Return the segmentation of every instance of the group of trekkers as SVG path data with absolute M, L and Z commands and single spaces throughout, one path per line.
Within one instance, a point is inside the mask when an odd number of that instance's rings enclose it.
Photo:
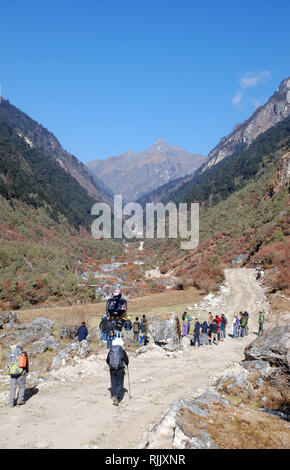
M 102 318 L 99 326 L 101 331 L 102 340 L 106 342 L 108 350 L 112 346 L 112 341 L 116 338 L 123 338 L 127 339 L 132 340 L 140 345 L 144 344 L 144 345 L 148 344 L 147 327 L 148 323 L 145 314 L 139 322 L 139 317 L 136 317 L 133 324 L 129 316 L 124 317 L 118 316 L 110 316 L 106 314 Z M 132 336 L 132 331 L 133 333 L 133 339 Z
M 123 397 L 125 370 L 126 366 L 128 372 L 129 359 L 124 347 L 123 336 L 127 340 L 131 340 L 140 345 L 149 343 L 147 333 L 148 324 L 145 314 L 139 322 L 139 317 L 136 317 L 133 325 L 126 313 L 127 309 L 126 301 L 122 298 L 120 288 L 114 292 L 114 297 L 108 300 L 107 305 L 106 312 L 99 325 L 103 341 L 107 342 L 108 354 L 105 362 L 110 366 L 111 389 L 111 397 L 114 405 L 118 406 Z M 21 405 L 25 403 L 24 396 L 25 392 L 26 378 L 29 372 L 29 363 L 27 354 L 19 345 L 12 345 L 9 350 L 8 361 L 8 372 L 11 378 L 10 385 L 10 406 Z M 191 346 L 202 345 L 217 344 L 225 339 L 227 335 L 226 332 L 228 321 L 224 314 L 214 316 L 211 312 L 209 312 L 207 321 L 200 322 L 196 317 L 194 321 L 191 342 Z M 248 334 L 248 327 L 249 313 L 245 311 L 234 315 L 232 324 L 233 338 L 242 337 Z M 193 320 L 190 315 L 184 312 L 182 316 L 182 336 L 185 337 L 191 334 L 191 321 Z M 81 325 L 78 329 L 78 338 L 79 342 L 85 340 L 88 334 L 88 330 L 85 321 Z M 259 335 L 263 333 L 263 327 L 265 316 L 263 312 L 259 312 Z M 18 397 L 15 404 L 16 388 L 19 388 Z M 133 338 L 130 337 L 133 330 Z
M 209 312 L 207 321 L 200 322 L 198 318 L 194 318 L 193 330 L 191 335 L 191 326 L 192 317 L 185 311 L 182 316 L 182 336 L 185 337 L 190 335 L 193 336 L 191 339 L 191 345 L 193 346 L 209 345 L 213 344 L 217 345 L 220 341 L 224 341 L 227 335 L 226 331 L 227 331 L 228 320 L 224 314 L 214 316 L 211 311 Z M 249 314 L 247 311 L 241 312 L 235 314 L 232 323 L 232 337 L 234 338 L 243 337 L 248 335 L 249 327 L 248 329 Z M 259 321 L 258 319 L 259 327 L 258 334 L 263 333 L 263 327 L 265 316 L 263 312 L 259 312 Z
M 191 343 L 192 346 L 198 345 L 198 347 L 203 345 L 216 344 L 220 341 L 224 341 L 226 337 L 226 328 L 228 321 L 225 315 L 223 314 L 220 316 L 216 315 L 215 317 L 211 312 L 209 312 L 207 322 L 206 320 L 201 323 L 198 318 L 194 319 L 193 329 Z M 182 335 L 183 337 L 187 336 L 191 334 L 190 326 L 192 318 L 187 312 L 184 312 L 182 316 Z

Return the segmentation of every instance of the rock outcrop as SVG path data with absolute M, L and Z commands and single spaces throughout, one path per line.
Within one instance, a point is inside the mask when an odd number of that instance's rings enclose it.
M 150 343 L 154 343 L 168 351 L 175 351 L 181 348 L 181 332 L 180 323 L 177 315 L 172 313 L 171 319 L 167 320 L 156 321 L 149 324 L 148 330 L 148 334 Z
M 289 371 L 290 359 L 290 324 L 286 324 L 266 330 L 263 334 L 252 342 L 245 350 L 245 358 L 248 360 L 262 360 L 267 362 L 274 366 L 280 367 L 284 367 Z
M 287 152 L 281 159 L 279 163 L 278 167 L 274 175 L 269 184 L 266 192 L 265 199 L 273 197 L 275 194 L 289 186 L 290 180 L 290 152 Z

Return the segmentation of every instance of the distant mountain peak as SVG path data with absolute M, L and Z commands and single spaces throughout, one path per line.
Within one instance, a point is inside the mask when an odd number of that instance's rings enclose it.
M 87 163 L 93 177 L 98 176 L 110 188 L 112 192 L 116 193 L 116 181 L 118 181 L 119 192 L 123 194 L 124 199 L 130 201 L 136 200 L 144 194 L 159 187 L 170 180 L 186 175 L 191 174 L 204 163 L 205 157 L 199 154 L 193 154 L 180 147 L 170 145 L 164 139 L 159 138 L 153 145 L 145 150 L 137 152 L 129 151 L 123 154 L 105 159 L 92 161 Z

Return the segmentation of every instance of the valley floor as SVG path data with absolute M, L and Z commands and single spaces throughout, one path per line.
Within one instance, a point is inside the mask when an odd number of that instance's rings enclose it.
M 63 375 L 63 382 L 40 383 L 38 393 L 31 397 L 23 407 L 0 407 L 0 448 L 27 448 L 74 449 L 78 448 L 127 449 L 144 448 L 147 434 L 171 406 L 172 401 L 179 398 L 191 398 L 199 394 L 206 388 L 228 367 L 244 358 L 244 348 L 257 337 L 258 312 L 266 301 L 263 291 L 255 279 L 256 270 L 241 268 L 225 270 L 227 284 L 230 288 L 230 293 L 223 297 L 223 302 L 218 311 L 223 311 L 229 320 L 228 331 L 231 335 L 231 323 L 234 313 L 247 310 L 250 314 L 248 337 L 234 339 L 229 336 L 217 345 L 197 347 L 188 347 L 177 353 L 167 354 L 164 350 L 156 351 L 155 347 L 144 353 L 130 358 L 129 371 L 131 390 L 131 399 L 126 392 L 119 407 L 113 406 L 110 397 L 110 375 L 105 361 L 107 350 L 85 360 L 84 373 L 70 380 L 69 372 Z M 124 385 L 129 391 L 127 374 Z

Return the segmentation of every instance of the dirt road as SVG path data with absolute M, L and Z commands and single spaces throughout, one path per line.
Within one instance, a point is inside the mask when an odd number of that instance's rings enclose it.
M 223 311 L 229 320 L 228 333 L 231 333 L 231 323 L 234 313 L 246 310 L 250 313 L 249 335 L 244 338 L 234 339 L 228 336 L 225 341 L 215 345 L 197 348 L 189 347 L 175 354 L 167 355 L 166 351 L 153 349 L 145 353 L 131 358 L 129 368 L 132 399 L 127 392 L 119 407 L 113 407 L 109 391 L 110 381 L 108 368 L 105 362 L 107 350 L 100 354 L 97 360 L 93 357 L 84 360 L 83 365 L 78 364 L 61 372 L 60 380 L 39 384 L 39 391 L 27 401 L 25 406 L 12 408 L 0 406 L 0 448 L 67 448 L 96 448 L 115 449 L 122 448 L 133 449 L 142 448 L 146 441 L 146 434 L 168 409 L 175 398 L 190 398 L 199 394 L 213 382 L 215 378 L 231 365 L 242 360 L 245 346 L 256 338 L 257 326 L 257 313 L 265 303 L 265 297 L 260 287 L 255 280 L 255 270 L 243 269 L 229 269 L 225 271 L 227 284 L 231 292 L 224 297 L 218 311 Z M 128 390 L 128 376 L 125 376 L 125 386 Z

